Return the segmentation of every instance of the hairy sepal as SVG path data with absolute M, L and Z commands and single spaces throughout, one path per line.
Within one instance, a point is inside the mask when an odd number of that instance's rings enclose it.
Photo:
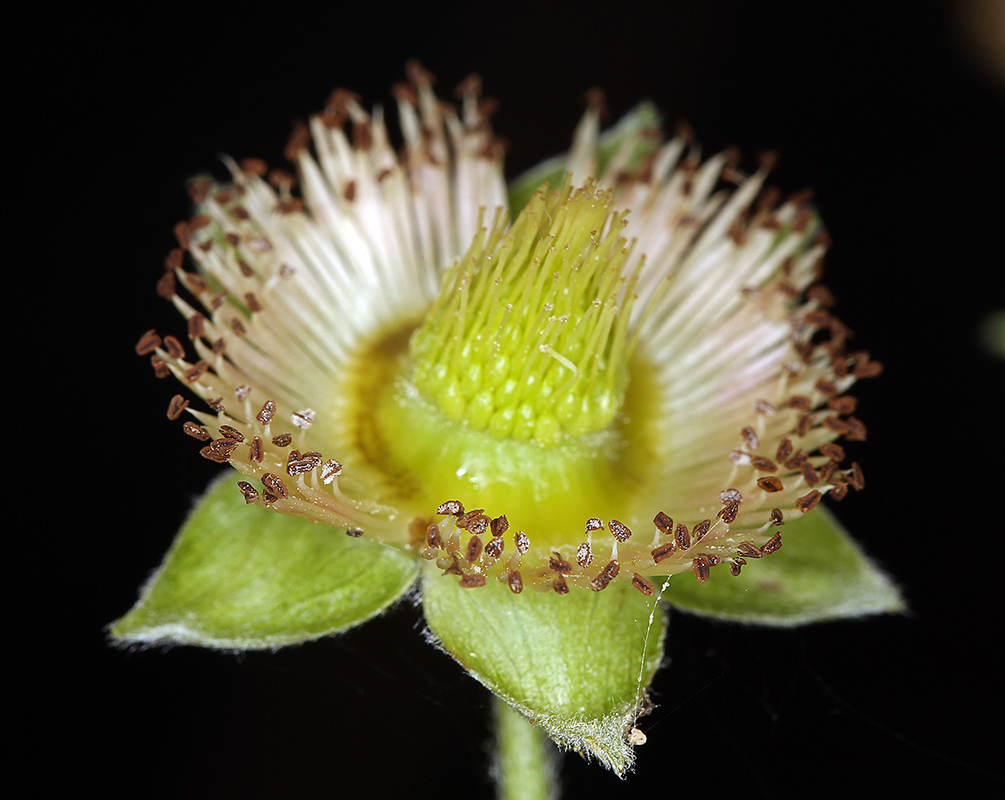
M 439 645 L 479 681 L 542 728 L 560 746 L 595 759 L 622 776 L 634 762 L 634 751 L 625 738 L 647 703 L 646 691 L 662 657 L 666 619 L 655 598 L 644 596 L 627 583 L 614 583 L 601 592 L 573 588 L 565 595 L 526 589 L 517 596 L 505 584 L 490 579 L 484 587 L 461 588 L 455 575 L 444 575 L 432 564 L 425 565 L 423 576 L 423 608 L 428 626 Z
M 109 627 L 112 636 L 122 644 L 160 645 L 187 644 L 227 650 L 270 649 L 306 641 L 346 630 L 380 613 L 407 592 L 417 578 L 418 560 L 407 553 L 376 542 L 347 536 L 343 530 L 247 505 L 235 484 L 237 475 L 231 471 L 213 485 L 188 517 L 162 564 L 141 591 L 140 599 L 129 613 Z

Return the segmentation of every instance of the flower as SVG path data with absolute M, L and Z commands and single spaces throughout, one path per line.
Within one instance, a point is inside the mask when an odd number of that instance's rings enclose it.
M 506 190 L 501 145 L 491 132 L 477 79 L 464 82 L 459 112 L 437 101 L 428 74 L 415 64 L 396 94 L 404 147 L 396 154 L 380 109 L 368 114 L 354 94 L 336 90 L 324 111 L 294 133 L 286 150 L 299 179 L 255 161 L 229 162 L 232 184 L 199 177 L 188 184 L 198 212 L 175 229 L 178 240 L 157 288 L 187 319 L 189 343 L 148 330 L 136 347 L 162 377 L 172 373 L 188 390 L 169 401 L 168 416 L 200 443 L 202 456 L 242 473 L 209 492 L 134 609 L 112 628 L 118 640 L 137 643 L 193 643 L 230 649 L 279 646 L 341 630 L 368 619 L 408 592 L 420 571 L 423 609 L 435 640 L 489 688 L 544 726 L 552 737 L 623 772 L 643 736 L 633 726 L 662 653 L 661 599 L 713 615 L 779 625 L 901 608 L 898 594 L 817 504 L 863 487 L 862 471 L 837 442 L 865 440 L 850 385 L 881 370 L 866 352 L 846 352 L 847 331 L 829 311 L 833 298 L 817 281 L 827 240 L 806 194 L 783 199 L 764 185 L 772 157 L 746 176 L 730 152 L 702 161 L 686 130 L 664 144 L 652 108 L 643 105 L 601 137 L 599 99 L 594 95 L 568 154 L 541 165 Z

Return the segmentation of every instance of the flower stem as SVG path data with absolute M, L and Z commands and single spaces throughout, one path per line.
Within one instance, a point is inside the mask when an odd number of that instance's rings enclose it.
M 532 724 L 522 715 L 498 697 L 494 696 L 495 748 L 495 766 L 494 773 L 497 781 L 499 800 L 557 800 L 559 793 L 558 780 L 558 762 L 556 749 L 541 728 Z

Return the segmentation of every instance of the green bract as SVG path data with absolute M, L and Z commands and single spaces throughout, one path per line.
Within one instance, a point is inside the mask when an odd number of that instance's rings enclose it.
M 432 636 L 467 671 L 565 746 L 624 773 L 644 735 L 634 727 L 663 654 L 664 603 L 722 619 L 782 626 L 903 609 L 899 594 L 818 503 L 864 487 L 863 472 L 836 441 L 867 438 L 848 388 L 882 369 L 864 353 L 844 352 L 845 329 L 828 311 L 832 298 L 815 281 L 826 244 L 814 212 L 798 196 L 780 203 L 762 187 L 769 164 L 745 176 L 726 154 L 702 162 L 685 134 L 663 143 L 652 107 L 643 105 L 602 137 L 597 107 L 588 110 L 569 153 L 529 172 L 507 192 L 499 146 L 484 119 L 475 81 L 466 83 L 459 115 L 438 103 L 425 73 L 415 67 L 398 101 L 405 148 L 395 154 L 383 122 L 342 91 L 287 149 L 299 172 L 302 199 L 281 175 L 269 187 L 261 163 L 232 164 L 233 185 L 199 177 L 189 185 L 199 213 L 176 228 L 179 243 L 157 288 L 187 320 L 188 343 L 149 330 L 136 346 L 162 376 L 172 372 L 203 404 L 178 394 L 168 406 L 206 458 L 235 468 L 202 499 L 134 608 L 110 629 L 122 644 L 192 644 L 230 650 L 277 647 L 343 631 L 383 611 L 416 585 Z

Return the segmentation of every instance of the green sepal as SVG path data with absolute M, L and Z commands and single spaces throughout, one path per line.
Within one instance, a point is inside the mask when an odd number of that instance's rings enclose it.
M 827 510 L 819 507 L 805 517 L 787 522 L 778 530 L 782 535 L 782 548 L 769 556 L 748 562 L 737 577 L 731 576 L 725 565 L 712 569 L 709 581 L 699 585 L 690 574 L 675 576 L 663 599 L 674 607 L 701 615 L 735 621 L 781 627 L 787 627 L 828 620 L 859 617 L 872 614 L 904 612 L 906 606 L 897 586 L 867 556 Z
M 565 595 L 537 592 L 527 587 L 519 596 L 491 577 L 483 588 L 461 588 L 455 575 L 444 576 L 429 562 L 423 569 L 423 608 L 427 624 L 441 646 L 481 683 L 544 729 L 558 745 L 596 759 L 620 775 L 631 766 L 635 755 L 625 736 L 646 704 L 646 691 L 662 658 L 666 616 L 655 597 L 646 597 L 626 582 L 615 581 L 600 593 L 574 587 Z
M 247 505 L 236 485 L 237 473 L 230 472 L 212 486 L 187 519 L 160 568 L 142 589 L 139 601 L 128 614 L 110 626 L 111 636 L 126 644 L 190 644 L 229 650 L 274 648 L 337 633 L 366 621 L 399 599 L 415 583 L 419 559 L 405 552 L 364 538 L 349 538 L 343 530 Z
M 627 164 L 629 168 L 636 166 L 646 155 L 661 144 L 659 137 L 638 135 L 643 131 L 660 129 L 660 115 L 655 105 L 649 102 L 642 102 L 620 119 L 616 125 L 600 135 L 597 144 L 598 175 L 602 173 L 613 156 L 629 137 L 637 137 L 636 148 Z M 548 159 L 523 173 L 510 183 L 508 194 L 511 214 L 514 218 L 528 203 L 537 189 L 546 181 L 553 188 L 559 188 L 563 184 L 568 167 L 569 154 L 567 152 Z

